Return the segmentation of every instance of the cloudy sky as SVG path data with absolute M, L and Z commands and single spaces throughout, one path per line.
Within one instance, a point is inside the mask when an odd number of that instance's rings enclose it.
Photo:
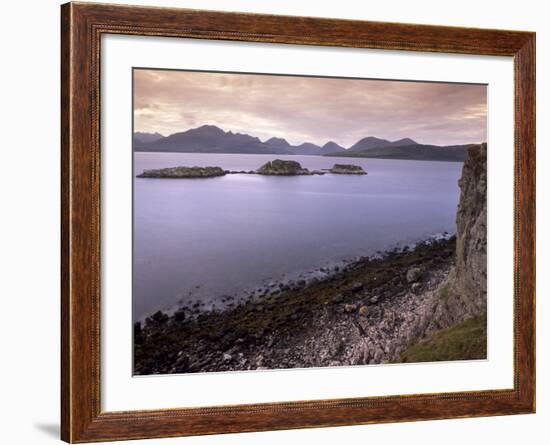
M 478 85 L 345 79 L 172 71 L 136 69 L 134 73 L 134 131 L 155 132 L 167 135 L 206 124 L 216 125 L 225 130 L 250 134 L 264 140 L 273 136 L 286 138 L 292 145 L 307 142 L 322 144 L 332 140 L 347 148 L 363 137 L 374 136 L 391 140 L 409 137 L 420 143 L 442 145 L 470 143 L 486 141 L 486 86 Z

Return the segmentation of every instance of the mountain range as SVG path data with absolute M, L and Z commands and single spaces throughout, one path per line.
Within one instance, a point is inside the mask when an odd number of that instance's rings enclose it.
M 439 146 L 419 144 L 414 140 L 407 138 L 391 141 L 370 136 L 360 140 L 347 149 L 332 141 L 328 142 L 322 146 L 307 142 L 297 145 L 292 145 L 283 138 L 273 137 L 263 142 L 258 138 L 247 134 L 225 131 L 214 125 L 205 125 L 181 132 L 175 133 L 165 137 L 158 133 L 152 133 L 138 132 L 134 133 L 133 144 L 134 151 L 163 152 L 222 153 L 301 155 L 315 155 L 343 157 L 357 157 L 429 160 L 462 161 L 466 158 L 467 149 L 470 145 Z
M 164 136 L 157 132 L 153 133 L 141 132 L 135 132 L 134 135 L 134 145 L 139 144 L 145 144 L 156 141 L 163 138 Z
M 446 146 L 427 145 L 415 143 L 416 144 L 394 146 L 394 145 L 379 147 L 374 147 L 370 149 L 359 151 L 346 150 L 341 152 L 327 154 L 326 156 L 343 157 L 356 157 L 369 158 L 392 159 L 419 160 L 443 161 L 462 162 L 467 158 L 467 149 L 474 144 Z

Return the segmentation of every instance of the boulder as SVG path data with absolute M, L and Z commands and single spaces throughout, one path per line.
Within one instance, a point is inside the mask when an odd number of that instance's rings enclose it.
M 185 309 L 181 308 L 174 313 L 174 319 L 179 322 L 181 322 L 185 320 L 186 318 Z
M 413 283 L 419 281 L 420 278 L 422 274 L 422 269 L 418 267 L 411 267 L 407 272 L 406 276 L 408 283 Z

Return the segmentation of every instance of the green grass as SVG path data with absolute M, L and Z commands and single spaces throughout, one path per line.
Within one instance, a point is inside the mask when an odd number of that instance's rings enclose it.
M 434 332 L 428 338 L 424 339 L 410 347 L 401 354 L 401 361 L 410 363 L 421 362 L 484 359 L 487 357 L 487 340 L 486 317 L 485 316 L 473 318 L 452 327 Z
M 448 285 L 446 285 L 442 287 L 439 292 L 440 292 L 440 296 L 443 301 L 447 301 L 448 300 L 450 295 L 450 291 Z

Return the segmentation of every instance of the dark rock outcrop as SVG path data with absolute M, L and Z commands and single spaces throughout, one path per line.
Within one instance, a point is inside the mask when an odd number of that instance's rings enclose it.
M 482 315 L 486 312 L 487 292 L 487 144 L 473 145 L 468 149 L 468 157 L 464 164 L 461 178 L 459 184 L 461 191 L 461 195 L 456 218 L 457 230 L 456 264 L 443 288 L 447 290 L 448 295 L 439 304 L 436 311 L 436 317 L 443 326 L 448 326 L 472 317 Z
M 179 166 L 179 167 L 145 170 L 136 177 L 140 178 L 205 178 L 221 176 L 225 175 L 226 173 L 221 167 L 189 167 Z
M 350 164 L 334 164 L 334 165 L 330 170 L 331 173 L 336 174 L 348 174 L 365 175 L 367 174 L 361 166 Z
M 460 186 L 462 194 L 457 215 L 457 230 L 456 289 L 469 296 L 468 301 L 474 312 L 478 312 L 485 309 L 486 303 L 487 257 L 487 159 L 486 155 L 487 147 L 485 143 L 479 146 L 470 147 L 469 156 L 464 165 Z
M 307 169 L 308 168 L 303 168 L 299 162 L 290 160 L 285 160 L 275 159 L 277 160 L 270 161 L 265 164 L 258 169 L 257 169 L 256 173 L 263 175 L 279 175 L 283 176 L 304 175 L 309 175 L 314 174 Z

